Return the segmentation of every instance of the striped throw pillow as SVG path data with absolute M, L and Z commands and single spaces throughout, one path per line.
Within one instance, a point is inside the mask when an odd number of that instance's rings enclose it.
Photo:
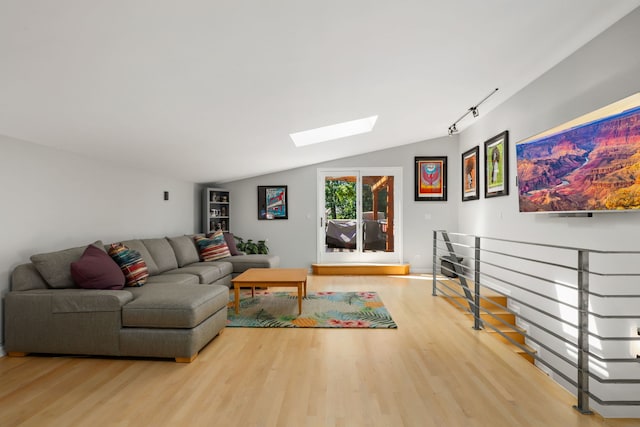
M 138 251 L 129 248 L 121 243 L 115 243 L 110 245 L 108 252 L 111 257 L 118 265 L 124 274 L 126 279 L 125 286 L 134 287 L 138 287 L 145 284 L 149 275 L 146 263 Z
M 193 236 L 200 256 L 201 261 L 214 261 L 231 256 L 230 252 L 225 240 L 224 235 L 222 230 L 219 230 L 214 233 L 205 237 L 199 235 Z

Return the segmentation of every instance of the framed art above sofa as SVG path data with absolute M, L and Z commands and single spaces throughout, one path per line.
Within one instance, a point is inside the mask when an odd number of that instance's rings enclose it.
M 288 219 L 288 191 L 286 185 L 278 185 L 276 186 L 258 186 L 258 220 Z

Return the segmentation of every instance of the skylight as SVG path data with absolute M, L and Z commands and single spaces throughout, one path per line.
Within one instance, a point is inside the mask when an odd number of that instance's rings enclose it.
M 372 130 L 378 117 L 378 115 L 369 117 L 308 130 L 290 134 L 290 136 L 297 147 L 333 140 L 369 132 Z

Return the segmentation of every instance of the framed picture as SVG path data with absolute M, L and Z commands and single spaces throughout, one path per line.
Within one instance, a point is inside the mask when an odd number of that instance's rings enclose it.
M 475 147 L 463 153 L 461 158 L 462 164 L 462 201 L 476 200 L 479 199 L 479 190 L 478 186 L 479 178 L 479 147 L 475 145 Z
M 415 201 L 447 201 L 447 156 L 441 157 L 415 157 L 414 165 L 415 167 L 414 175 L 415 181 Z
M 261 220 L 288 219 L 288 210 L 287 189 L 287 185 L 282 185 L 278 186 L 258 186 L 258 219 Z
M 484 142 L 485 176 L 485 198 L 503 196 L 509 195 L 508 179 L 509 175 L 508 161 L 509 157 L 508 150 L 508 131 L 505 131 Z

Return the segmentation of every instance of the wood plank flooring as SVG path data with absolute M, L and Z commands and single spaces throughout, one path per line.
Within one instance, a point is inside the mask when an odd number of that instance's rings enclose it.
M 582 416 L 572 409 L 575 399 L 536 368 L 485 333 L 474 332 L 468 319 L 440 297 L 431 297 L 431 280 L 427 277 L 339 276 L 309 276 L 309 290 L 377 291 L 398 325 L 398 330 L 259 329 L 228 329 L 208 345 L 192 363 L 184 364 L 163 360 L 32 356 L 0 359 L 0 426 L 358 426 L 466 426 L 531 426 L 638 426 L 640 420 L 604 420 L 596 416 Z

